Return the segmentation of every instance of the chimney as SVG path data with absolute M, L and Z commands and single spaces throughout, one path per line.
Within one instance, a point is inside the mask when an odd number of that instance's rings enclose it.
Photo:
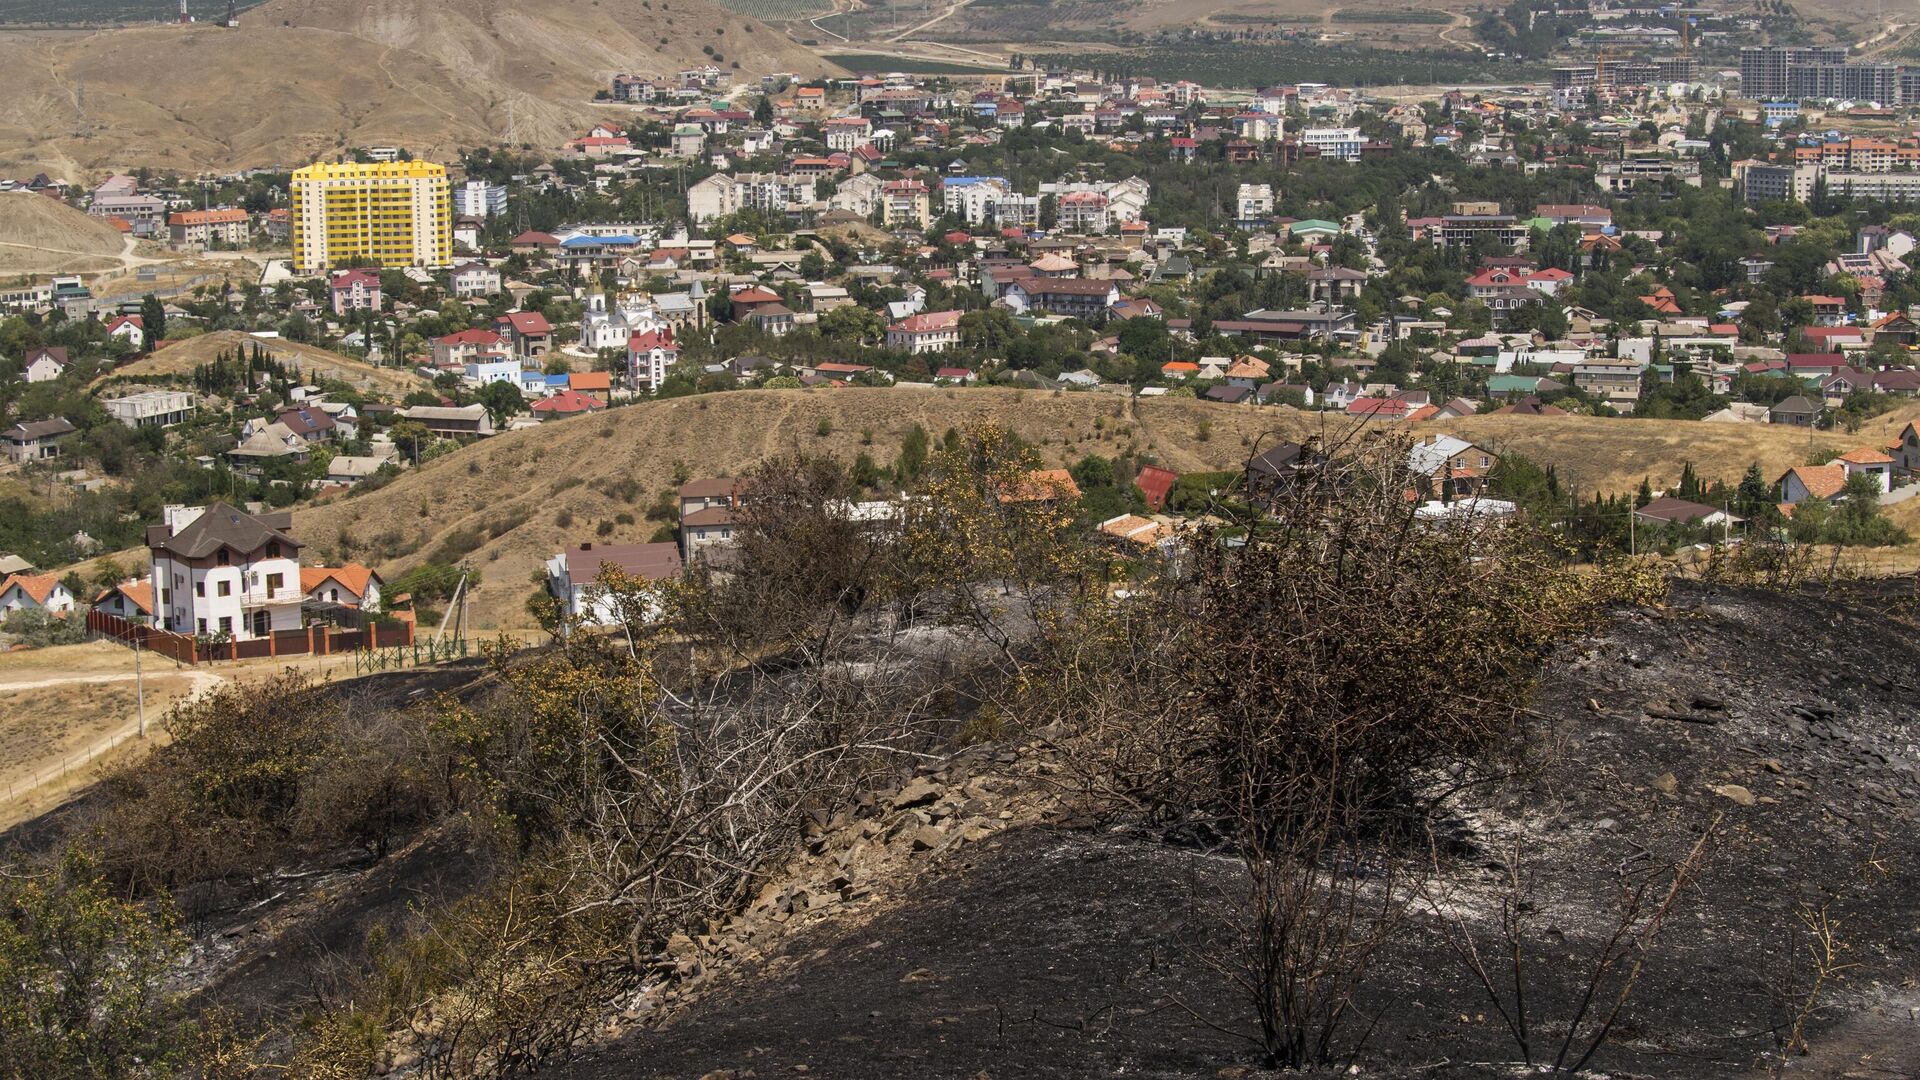
M 587 552 L 592 550 L 593 546 L 592 542 L 588 541 L 581 544 L 580 550 L 583 552 Z

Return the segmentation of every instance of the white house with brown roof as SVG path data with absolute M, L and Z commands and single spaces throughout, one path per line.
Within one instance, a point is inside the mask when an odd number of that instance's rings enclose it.
M 563 613 L 570 619 L 593 625 L 612 625 L 622 621 L 618 603 L 596 584 L 601 573 L 609 568 L 644 581 L 670 580 L 680 576 L 684 566 L 679 546 L 673 542 L 617 544 L 587 542 L 558 554 L 546 562 L 547 592 L 561 602 Z
M 285 511 L 255 516 L 221 502 L 204 507 L 171 505 L 163 509 L 163 522 L 147 529 L 157 616 L 162 628 L 178 633 L 251 640 L 275 631 L 300 629 L 303 598 L 298 557 L 302 545 L 290 535 L 291 515 Z

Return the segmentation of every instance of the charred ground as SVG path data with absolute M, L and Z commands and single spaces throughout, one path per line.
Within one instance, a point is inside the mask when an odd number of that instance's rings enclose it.
M 1613 928 L 1614 868 L 1674 854 L 1712 827 L 1716 837 L 1707 867 L 1656 944 L 1615 1035 L 1591 1064 L 1616 1076 L 1758 1076 L 1803 1006 L 1811 975 L 1801 912 L 1828 911 L 1850 966 L 1825 989 L 1807 1021 L 1811 1053 L 1786 1064 L 1789 1075 L 1910 1076 L 1920 1072 L 1920 1047 L 1911 1036 L 1920 999 L 1920 836 L 1913 824 L 1920 797 L 1920 666 L 1902 642 L 1914 585 L 1904 581 L 1780 592 L 1681 586 L 1662 612 L 1621 611 L 1600 631 L 1556 654 L 1536 694 L 1531 756 L 1505 785 L 1458 800 L 1452 848 L 1430 888 L 1444 911 L 1464 911 L 1483 948 L 1495 946 L 1494 910 L 1518 842 L 1540 914 L 1524 977 L 1541 1044 L 1556 1044 L 1555 1020 L 1569 1015 L 1597 942 Z M 889 897 L 843 907 L 782 939 L 766 958 L 725 971 L 681 1008 L 626 1034 L 562 1074 L 585 1080 L 702 1075 L 949 1076 L 1212 1076 L 1258 1063 L 1248 1043 L 1210 1027 L 1242 1028 L 1241 1010 L 1207 958 L 1209 938 L 1243 879 L 1239 862 L 1135 831 L 1056 820 L 1010 829 L 980 844 L 927 859 L 920 880 Z M 1354 1025 L 1377 1023 L 1362 1060 L 1396 1073 L 1484 1075 L 1517 1056 L 1480 986 L 1456 957 L 1439 920 L 1426 913 L 1377 966 Z

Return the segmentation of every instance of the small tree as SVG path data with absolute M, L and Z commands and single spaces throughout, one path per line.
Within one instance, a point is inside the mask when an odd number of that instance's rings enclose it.
M 151 291 L 142 298 L 140 314 L 143 334 L 150 349 L 165 337 L 166 325 L 166 317 L 164 305 Z

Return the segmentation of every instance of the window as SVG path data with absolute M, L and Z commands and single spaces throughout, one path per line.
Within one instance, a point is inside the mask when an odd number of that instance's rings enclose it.
M 219 618 L 219 628 L 221 633 L 231 636 L 232 632 L 232 617 L 228 616 Z
M 205 580 L 197 580 L 195 583 L 195 595 L 199 597 L 206 597 Z
M 266 554 L 268 558 L 277 558 L 281 557 L 281 551 L 280 546 L 277 542 L 271 542 L 267 545 Z
M 230 565 L 230 553 L 227 549 L 223 548 L 217 552 L 217 564 L 223 566 Z
M 222 580 L 216 583 L 217 587 L 217 595 L 221 597 L 226 597 L 231 595 L 232 583 L 226 580 Z
M 197 622 L 198 633 L 203 635 L 207 633 L 207 620 L 201 617 Z
M 274 573 L 266 576 L 266 581 L 267 595 L 271 597 L 275 596 L 280 588 L 284 585 L 284 573 Z

